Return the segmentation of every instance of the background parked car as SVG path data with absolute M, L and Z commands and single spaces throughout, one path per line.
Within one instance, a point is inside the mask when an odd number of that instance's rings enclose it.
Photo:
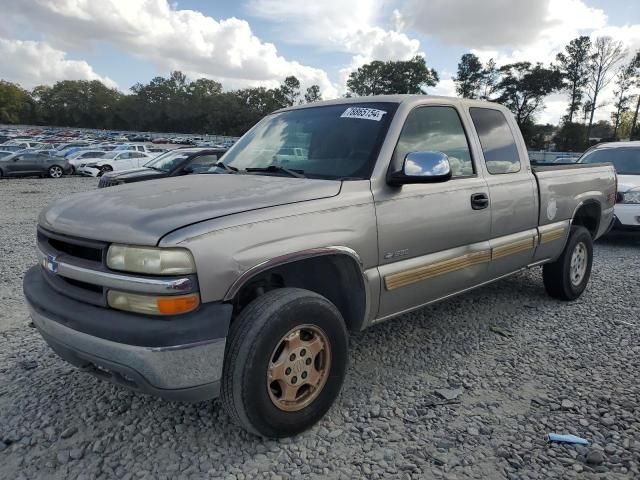
M 640 141 L 603 143 L 595 146 L 585 152 L 577 163 L 597 163 L 612 162 L 615 168 L 618 176 L 618 189 L 616 202 L 614 210 L 615 218 L 614 229 L 640 232 Z
M 68 161 L 72 168 L 72 173 L 76 173 L 80 165 L 84 163 L 86 164 L 88 159 L 93 159 L 102 158 L 107 152 L 100 150 L 80 150 L 71 154 L 66 157 Z
M 35 175 L 42 176 L 48 176 L 52 178 L 59 178 L 66 174 L 71 173 L 71 167 L 68 162 L 64 159 L 36 153 L 19 153 L 0 158 L 0 177 L 23 176 L 31 176 Z
M 83 159 L 87 162 L 81 163 L 77 170 L 78 173 L 88 176 L 98 177 L 108 172 L 126 170 L 140 167 L 147 163 L 153 157 L 143 152 L 133 151 L 121 151 L 115 150 L 104 154 L 98 158 Z
M 194 173 L 200 173 L 208 170 L 220 160 L 226 150 L 216 149 L 190 148 L 186 147 L 169 151 L 153 159 L 140 168 L 118 172 L 106 173 L 101 177 L 98 187 L 100 188 L 134 182 L 184 175 Z

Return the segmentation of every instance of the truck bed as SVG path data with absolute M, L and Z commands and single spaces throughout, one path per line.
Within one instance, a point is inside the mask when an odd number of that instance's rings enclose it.
M 616 186 L 616 174 L 613 165 L 609 163 L 600 163 L 596 164 L 568 164 L 532 165 L 532 170 L 538 186 L 539 196 L 539 225 L 541 226 L 573 218 L 577 208 L 583 204 L 586 199 L 599 205 L 604 223 L 610 221 L 615 200 Z M 598 226 L 597 237 L 603 234 L 609 226 L 607 224 Z

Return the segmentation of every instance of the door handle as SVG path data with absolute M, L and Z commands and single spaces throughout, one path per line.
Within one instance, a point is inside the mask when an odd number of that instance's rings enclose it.
M 487 194 L 483 193 L 476 193 L 471 195 L 471 205 L 473 210 L 479 210 L 487 208 L 489 205 L 489 199 Z

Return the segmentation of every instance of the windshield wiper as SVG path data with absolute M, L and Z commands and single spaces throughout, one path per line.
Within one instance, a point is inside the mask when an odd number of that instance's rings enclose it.
M 253 167 L 244 169 L 247 172 L 256 172 L 279 173 L 285 173 L 292 177 L 299 178 L 305 178 L 304 171 L 300 170 L 291 170 L 287 168 L 277 165 L 273 164 L 266 167 Z
M 230 166 L 225 164 L 222 162 L 218 162 L 213 166 L 223 169 L 229 173 L 235 174 L 238 173 L 238 169 L 235 167 Z

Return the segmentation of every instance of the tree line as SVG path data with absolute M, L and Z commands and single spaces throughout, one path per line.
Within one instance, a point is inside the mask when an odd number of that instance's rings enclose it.
M 553 139 L 557 149 L 580 151 L 595 141 L 594 139 L 616 140 L 623 137 L 640 138 L 640 126 L 638 120 L 640 105 L 640 92 L 632 93 L 636 89 L 640 89 L 640 51 L 636 52 L 628 63 L 623 63 L 628 54 L 622 43 L 609 37 L 600 37 L 593 40 L 586 36 L 581 36 L 572 40 L 556 57 L 556 62 L 546 66 L 540 63 L 518 62 L 498 67 L 492 59 L 484 65 L 474 53 L 464 53 L 459 63 L 455 81 L 457 94 L 463 97 L 491 100 L 507 106 L 513 113 L 530 147 L 536 148 L 550 132 L 548 126 L 534 124 L 535 116 L 543 110 L 545 98 L 554 93 L 566 93 L 568 97 L 567 110 Z M 613 108 L 610 121 L 594 122 L 595 112 L 612 102 Z M 613 81 L 615 85 L 614 99 L 603 99 L 603 92 Z
M 503 104 L 512 111 L 530 148 L 543 148 L 552 132 L 558 149 L 580 151 L 590 144 L 590 139 L 640 138 L 639 112 L 640 106 L 640 84 L 640 50 L 625 64 L 628 53 L 621 43 L 609 37 L 600 37 L 593 40 L 586 36 L 580 36 L 569 43 L 550 65 L 522 61 L 499 66 L 493 60 L 484 63 L 473 53 L 462 54 L 454 79 L 457 94 L 464 98 L 489 100 Z M 60 81 L 51 86 L 38 86 L 29 91 L 14 83 L 0 80 L 0 123 L 21 123 L 126 130 L 240 135 L 265 115 L 277 109 L 300 103 L 310 103 L 323 99 L 318 85 L 313 85 L 302 92 L 298 78 L 289 75 L 278 88 L 256 87 L 223 92 L 222 83 L 204 78 L 189 80 L 182 72 L 174 71 L 167 77 L 155 77 L 148 84 L 136 83 L 127 95 L 98 81 Z M 439 82 L 438 73 L 427 65 L 423 57 L 417 56 L 407 61 L 373 61 L 352 72 L 347 81 L 346 97 L 404 93 L 424 93 Z M 567 109 L 558 129 L 551 125 L 536 124 L 535 118 L 544 108 L 545 99 L 553 93 L 565 93 L 568 98 Z M 594 122 L 595 112 L 608 104 L 613 101 L 611 121 Z M 603 91 L 613 83 L 615 87 L 613 100 L 603 98 Z
M 322 99 L 319 87 L 314 85 L 301 92 L 299 80 L 293 76 L 288 76 L 279 87 L 270 89 L 262 87 L 249 88 L 225 92 L 219 82 L 209 79 L 201 78 L 191 81 L 180 71 L 174 71 L 167 77 L 155 77 L 148 84 L 137 83 L 131 87 L 131 94 L 124 94 L 116 89 L 109 88 L 99 81 L 70 80 L 60 81 L 51 86 L 46 85 L 38 86 L 29 91 L 14 83 L 0 80 L 0 123 L 45 125 L 122 130 L 191 133 L 210 133 L 235 136 L 243 134 L 263 116 L 277 109 L 303 102 L 311 103 Z

